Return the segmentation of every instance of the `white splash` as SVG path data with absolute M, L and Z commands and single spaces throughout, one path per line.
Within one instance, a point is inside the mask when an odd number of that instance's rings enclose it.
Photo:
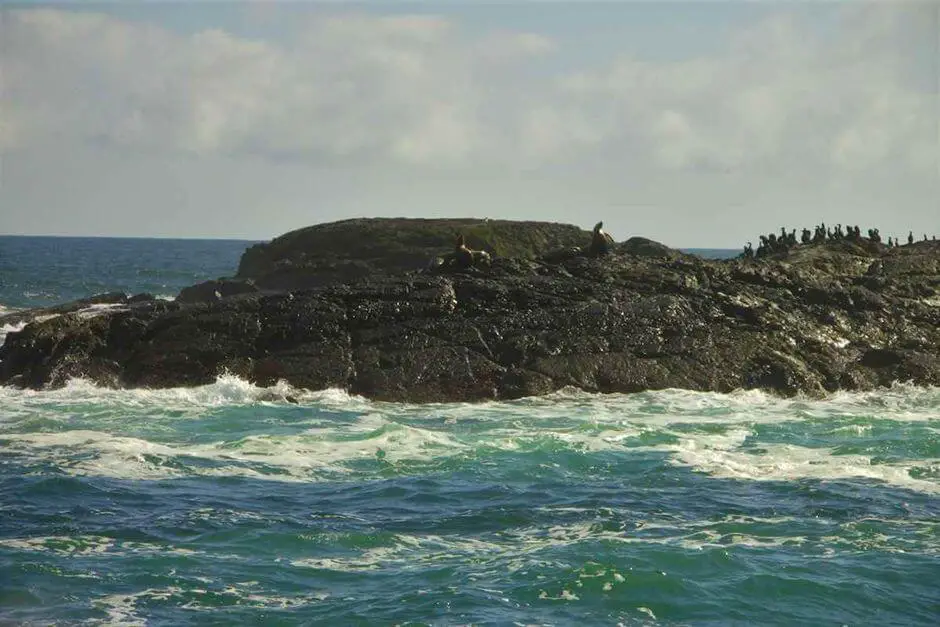
M 23 330 L 28 322 L 23 322 L 15 324 L 8 324 L 0 326 L 0 346 L 2 346 L 5 341 L 6 337 L 9 333 L 16 332 Z
M 61 388 L 37 391 L 6 386 L 0 387 L 0 403 L 8 406 L 21 405 L 37 408 L 44 406 L 68 405 L 78 403 L 91 403 L 107 407 L 145 408 L 150 407 L 166 410 L 197 410 L 216 407 L 278 403 L 296 401 L 306 404 L 347 407 L 365 406 L 368 401 L 334 389 L 312 392 L 294 388 L 282 380 L 271 387 L 259 387 L 234 375 L 224 374 L 217 377 L 214 383 L 202 386 L 150 389 L 146 388 L 120 389 L 101 387 L 91 381 L 81 378 L 72 378 Z
M 374 402 L 336 390 L 313 392 L 295 389 L 283 382 L 264 389 L 230 374 L 209 385 L 190 388 L 113 390 L 78 379 L 61 389 L 41 392 L 0 387 L 0 441 L 6 449 L 38 462 L 53 462 L 65 474 L 151 479 L 193 475 L 242 476 L 279 481 L 315 481 L 360 478 L 380 464 L 390 467 L 412 464 L 401 472 L 419 472 L 447 459 L 488 455 L 494 451 L 556 451 L 568 454 L 611 453 L 622 456 L 651 451 L 664 453 L 671 463 L 717 477 L 759 481 L 772 480 L 866 478 L 927 493 L 940 493 L 939 461 L 920 459 L 875 463 L 867 455 L 838 455 L 834 450 L 760 441 L 761 427 L 791 423 L 796 431 L 833 419 L 833 438 L 870 438 L 870 429 L 843 420 L 855 416 L 877 417 L 897 423 L 923 423 L 928 430 L 937 422 L 940 389 L 900 386 L 875 392 L 834 394 L 830 399 L 782 398 L 754 390 L 725 394 L 667 390 L 634 394 L 597 395 L 567 390 L 545 397 L 503 402 L 415 405 Z M 238 419 L 227 418 L 232 408 L 240 408 Z M 41 415 L 42 429 L 30 426 Z M 354 471 L 363 460 L 366 470 Z

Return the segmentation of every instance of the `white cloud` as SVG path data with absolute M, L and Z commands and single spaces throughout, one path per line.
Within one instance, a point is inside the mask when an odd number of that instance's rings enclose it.
M 527 94 L 516 93 L 513 77 L 498 76 L 505 63 L 516 60 L 516 77 L 525 77 L 525 60 L 552 52 L 556 44 L 540 34 L 499 31 L 468 39 L 448 20 L 431 16 L 384 17 L 360 13 L 314 17 L 295 41 L 277 42 L 244 39 L 216 29 L 183 36 L 156 27 L 93 14 L 44 9 L 7 11 L 4 21 L 4 143 L 24 143 L 43 135 L 100 141 L 133 148 L 189 151 L 197 154 L 252 152 L 334 159 L 364 158 L 433 165 L 486 161 L 543 163 L 580 157 L 590 147 L 647 158 L 665 168 L 707 167 L 745 169 L 753 164 L 857 170 L 899 163 L 915 168 L 931 166 L 930 128 L 936 113 L 936 94 L 920 93 L 901 83 L 903 27 L 928 36 L 915 17 L 929 6 L 847 9 L 845 22 L 854 29 L 827 36 L 793 16 L 781 15 L 737 34 L 723 57 L 666 62 L 619 58 L 609 65 L 525 83 Z
M 4 107 L 7 126 L 14 128 L 21 143 L 27 137 L 69 136 L 75 139 L 104 141 L 123 147 L 204 153 L 261 152 L 345 157 L 359 152 L 418 162 L 462 157 L 472 139 L 472 93 L 468 88 L 469 64 L 446 38 L 450 24 L 437 18 L 417 17 L 379 18 L 361 15 L 314 20 L 293 45 L 243 39 L 215 29 L 186 36 L 93 14 L 49 10 L 9 11 L 3 26 L 6 41 Z
M 839 8 L 832 22 L 816 23 L 813 12 L 783 2 L 777 15 L 737 31 L 722 52 L 670 61 L 573 53 L 572 46 L 591 46 L 591 33 L 554 40 L 542 34 L 501 29 L 476 33 L 458 18 L 313 12 L 284 39 L 251 39 L 218 29 L 186 34 L 156 25 L 82 11 L 43 9 L 4 9 L 0 26 L 0 148 L 8 155 L 29 150 L 31 164 L 43 150 L 93 145 L 98 150 L 172 159 L 181 154 L 210 158 L 281 160 L 373 171 L 404 165 L 414 174 L 452 172 L 468 178 L 551 168 L 553 184 L 604 167 L 633 174 L 595 185 L 582 178 L 571 186 L 604 197 L 640 197 L 649 204 L 667 198 L 674 206 L 684 202 L 679 191 L 718 173 L 728 178 L 729 192 L 706 182 L 716 198 L 756 195 L 785 204 L 801 186 L 828 186 L 828 198 L 865 198 L 869 189 L 899 189 L 918 202 L 937 190 L 940 144 L 936 52 L 939 9 L 929 3 L 855 3 Z M 690 191 L 685 202 L 697 205 L 706 200 Z
M 885 30 L 882 20 L 887 9 L 864 8 L 866 29 L 860 33 L 865 45 L 859 46 L 854 32 L 813 35 L 814 25 L 783 16 L 769 20 L 739 34 L 725 56 L 664 63 L 648 63 L 629 58 L 617 60 L 612 66 L 566 78 L 561 89 L 575 101 L 571 106 L 588 109 L 605 100 L 597 116 L 610 126 L 608 142 L 641 141 L 640 151 L 653 156 L 662 166 L 680 169 L 696 164 L 745 170 L 754 164 L 783 171 L 793 169 L 858 170 L 883 167 L 929 167 L 938 150 L 936 132 L 937 95 L 935 82 L 932 93 L 917 92 L 902 83 L 904 65 L 915 61 L 898 53 L 899 33 Z M 917 5 L 903 9 L 923 12 L 930 18 L 930 6 Z

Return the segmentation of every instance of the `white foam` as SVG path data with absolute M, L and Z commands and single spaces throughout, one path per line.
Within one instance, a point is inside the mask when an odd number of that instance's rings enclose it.
M 138 598 L 155 598 L 148 594 L 154 591 L 149 589 L 136 594 L 126 595 L 106 595 L 93 600 L 92 605 L 96 608 L 103 611 L 107 614 L 106 622 L 102 623 L 96 619 L 85 621 L 92 624 L 104 624 L 115 627 L 145 627 L 147 623 L 145 619 L 135 613 Z
M 195 588 L 184 589 L 177 586 L 168 586 L 164 588 L 151 588 L 128 594 L 118 594 L 106 595 L 93 599 L 91 603 L 96 608 L 105 612 L 108 617 L 104 624 L 125 627 L 147 625 L 148 621 L 138 613 L 138 604 L 145 602 L 149 608 L 155 602 L 166 603 L 192 611 L 217 611 L 219 596 L 229 596 L 238 605 L 275 609 L 294 608 L 320 602 L 330 597 L 328 592 L 314 592 L 305 595 L 287 596 L 275 594 L 265 594 L 263 590 L 259 590 L 257 582 L 239 582 L 228 585 L 223 590 L 214 590 Z M 102 624 L 99 619 L 85 621 L 94 624 Z
M 4 344 L 6 337 L 9 333 L 22 331 L 30 322 L 41 322 L 58 317 L 61 314 L 48 314 L 46 315 L 40 315 L 16 324 L 7 324 L 0 326 L 0 347 Z
M 197 552 L 183 548 L 136 541 L 117 540 L 103 536 L 89 535 L 79 535 L 75 536 L 48 536 L 21 538 L 8 538 L 0 539 L 0 547 L 17 550 L 44 553 L 51 553 L 62 556 L 117 555 L 138 554 L 169 555 L 191 555 Z
M 351 572 L 383 571 L 396 572 L 402 568 L 429 565 L 465 564 L 470 557 L 480 569 L 501 572 L 523 572 L 547 559 L 546 552 L 590 542 L 661 545 L 692 551 L 742 549 L 746 550 L 779 547 L 799 547 L 849 552 L 873 549 L 890 552 L 903 552 L 912 541 L 905 541 L 887 533 L 855 532 L 852 527 L 864 521 L 842 523 L 820 520 L 809 530 L 811 534 L 791 535 L 786 532 L 793 528 L 793 519 L 788 517 L 769 518 L 729 515 L 717 520 L 648 520 L 618 531 L 592 520 L 563 524 L 506 530 L 477 537 L 459 534 L 445 536 L 397 534 L 389 538 L 385 546 L 365 548 L 353 554 L 339 557 L 298 559 L 291 562 L 294 567 Z M 580 587 L 583 580 L 600 579 L 606 592 L 629 578 L 610 566 L 581 569 L 574 587 Z M 920 537 L 910 549 L 930 554 L 940 554 L 940 542 L 930 540 L 940 528 L 940 522 L 919 521 Z M 913 523 L 907 519 L 881 521 L 888 526 L 910 527 Z M 632 518 L 636 513 L 625 513 L 624 518 Z
M 0 346 L 2 346 L 5 341 L 7 334 L 14 332 L 18 332 L 22 330 L 26 326 L 27 322 L 23 321 L 25 322 L 14 324 L 8 324 L 0 326 Z
M 891 463 L 873 464 L 870 457 L 859 455 L 833 454 L 833 449 L 824 447 L 814 448 L 778 443 L 758 443 L 759 451 L 741 447 L 750 432 L 746 430 L 735 430 L 724 434 L 695 434 L 682 437 L 678 445 L 671 447 L 675 452 L 670 461 L 675 464 L 689 467 L 716 477 L 765 481 L 791 481 L 801 479 L 830 479 L 861 478 L 874 479 L 893 485 L 921 492 L 940 494 L 940 482 L 911 477 L 911 470 L 915 468 L 932 468 L 940 464 L 940 460 L 922 460 Z
M 102 303 L 100 304 L 92 304 L 87 307 L 80 309 L 75 312 L 80 318 L 85 319 L 94 318 L 109 312 L 126 311 L 128 308 L 124 303 Z
M 104 406 L 153 407 L 163 410 L 187 410 L 239 405 L 282 403 L 293 400 L 303 404 L 315 404 L 322 407 L 356 408 L 366 406 L 368 402 L 358 397 L 352 396 L 341 390 L 331 389 L 314 392 L 297 389 L 282 381 L 270 387 L 260 387 L 231 374 L 224 374 L 217 377 L 214 383 L 201 386 L 151 389 L 147 388 L 121 389 L 102 387 L 85 378 L 72 378 L 61 388 L 49 390 L 20 389 L 7 386 L 0 387 L 0 402 L 7 406 L 21 404 L 33 406 L 49 404 L 54 405 L 64 405 L 90 402 Z
M 629 394 L 596 394 L 569 388 L 548 395 L 511 401 L 493 401 L 478 403 L 459 403 L 413 404 L 370 401 L 338 389 L 311 391 L 293 387 L 282 381 L 271 387 L 259 387 L 232 374 L 222 374 L 212 384 L 191 387 L 116 389 L 101 387 L 81 378 L 72 379 L 63 388 L 39 391 L 0 387 L 0 399 L 14 403 L 18 397 L 66 402 L 72 401 L 125 402 L 131 404 L 148 403 L 161 406 L 195 405 L 208 406 L 246 404 L 283 400 L 289 396 L 301 403 L 357 411 L 379 410 L 390 416 L 436 416 L 445 413 L 457 421 L 468 417 L 476 421 L 503 420 L 508 416 L 527 422 L 586 415 L 588 420 L 602 424 L 621 423 L 625 418 L 641 420 L 645 425 L 666 425 L 678 422 L 687 417 L 698 423 L 753 422 L 789 420 L 797 410 L 824 416 L 845 406 L 886 410 L 928 409 L 940 403 L 940 387 L 920 387 L 896 383 L 892 388 L 863 392 L 837 392 L 823 399 L 801 397 L 783 398 L 758 390 L 739 390 L 729 393 L 705 392 L 671 389 Z M 21 330 L 23 325 L 9 325 L 11 330 Z
M 73 380 L 63 389 L 39 392 L 0 387 L 0 437 L 24 456 L 55 463 L 66 473 L 152 480 L 193 474 L 245 476 L 286 481 L 315 481 L 353 473 L 354 461 L 373 460 L 392 465 L 407 462 L 429 463 L 483 451 L 562 450 L 574 453 L 660 451 L 677 464 L 719 477 L 755 480 L 825 479 L 863 477 L 934 494 L 937 490 L 936 460 L 902 460 L 889 464 L 875 464 L 865 455 L 834 455 L 832 450 L 760 442 L 760 425 L 804 422 L 857 415 L 873 416 L 901 423 L 936 421 L 940 389 L 903 386 L 869 393 L 839 393 L 827 400 L 799 398 L 785 399 L 754 390 L 725 394 L 667 390 L 637 394 L 599 395 L 565 391 L 547 397 L 505 402 L 416 405 L 373 402 L 336 390 L 304 392 L 282 382 L 266 389 L 231 375 L 222 375 L 213 384 L 192 388 L 117 390 L 102 388 L 82 379 Z M 203 432 L 194 437 L 180 422 L 212 419 L 215 407 L 246 406 L 258 408 L 241 422 L 227 424 L 215 441 L 207 442 Z M 868 438 L 867 426 L 833 424 L 833 428 L 854 438 Z M 300 401 L 286 422 L 280 422 L 288 397 Z M 29 422 L 42 415 L 43 432 L 34 432 Z M 912 470 L 926 470 L 921 478 L 912 477 Z M 268 424 L 280 426 L 268 433 Z M 755 446 L 743 446 L 752 437 Z
M 834 454 L 831 448 L 810 448 L 788 444 L 758 443 L 759 450 L 743 446 L 751 431 L 739 427 L 722 433 L 672 432 L 679 442 L 628 448 L 624 440 L 634 435 L 633 430 L 620 433 L 608 429 L 593 433 L 562 432 L 535 434 L 525 430 L 504 430 L 499 436 L 490 431 L 461 438 L 446 432 L 389 422 L 373 413 L 352 424 L 315 427 L 294 435 L 250 435 L 234 441 L 222 440 L 204 444 L 176 443 L 162 444 L 135 437 L 120 436 L 98 431 L 75 430 L 47 433 L 7 433 L 0 436 L 7 449 L 57 464 L 62 472 L 74 475 L 152 480 L 185 476 L 241 476 L 281 481 L 318 481 L 352 473 L 350 463 L 358 460 L 377 461 L 391 465 L 407 462 L 431 463 L 463 454 L 470 454 L 481 444 L 497 450 L 517 450 L 530 446 L 535 439 L 541 448 L 546 437 L 561 443 L 565 449 L 577 452 L 654 450 L 669 453 L 669 462 L 717 477 L 760 481 L 777 480 L 866 478 L 921 492 L 940 493 L 940 481 L 912 476 L 912 469 L 926 470 L 926 476 L 937 476 L 940 460 L 921 460 L 874 464 L 869 456 Z M 199 459 L 210 464 L 192 462 Z
M 0 539 L 0 546 L 12 549 L 27 551 L 55 553 L 61 555 L 86 555 L 106 553 L 113 548 L 115 542 L 111 539 L 101 536 L 49 536 L 47 537 L 15 538 L 8 538 Z
M 285 481 L 310 481 L 350 472 L 343 464 L 360 459 L 376 459 L 391 464 L 407 461 L 428 461 L 461 453 L 466 447 L 448 434 L 388 422 L 373 415 L 368 415 L 347 429 L 332 427 L 313 429 L 294 435 L 251 435 L 235 441 L 219 441 L 206 444 L 173 443 L 169 444 L 154 443 L 142 438 L 113 435 L 105 432 L 82 430 L 30 433 L 5 433 L 0 438 L 8 450 L 27 454 L 35 458 L 56 462 L 63 472 L 76 476 L 99 476 L 153 480 L 193 475 L 212 476 L 238 476 Z M 211 465 L 187 463 L 194 459 L 210 461 Z M 347 439 L 357 433 L 363 437 Z

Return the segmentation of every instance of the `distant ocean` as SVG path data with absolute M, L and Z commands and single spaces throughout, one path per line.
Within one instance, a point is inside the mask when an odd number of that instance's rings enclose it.
M 899 386 L 879 392 L 787 399 L 755 391 L 717 394 L 671 390 L 625 395 L 593 395 L 569 389 L 547 397 L 497 403 L 412 405 L 373 402 L 335 390 L 308 392 L 281 385 L 266 390 L 223 375 L 214 384 L 192 389 L 108 390 L 77 379 L 61 390 L 37 392 L 0 387 L 0 624 L 19 625 L 783 625 L 937 625 L 940 614 L 940 390 Z M 0 237 L 0 311 L 49 305 L 105 291 L 148 292 L 170 299 L 185 285 L 233 273 L 248 241 Z

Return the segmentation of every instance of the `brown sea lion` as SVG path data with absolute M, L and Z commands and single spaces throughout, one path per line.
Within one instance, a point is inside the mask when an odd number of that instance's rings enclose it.
M 456 267 L 465 268 L 473 265 L 473 252 L 466 246 L 464 236 L 460 234 L 456 237 L 455 248 L 453 255 L 453 263 Z
M 474 266 L 489 265 L 492 263 L 492 257 L 487 251 L 483 250 L 471 250 L 472 262 Z
M 489 253 L 483 250 L 472 250 L 466 245 L 464 236 L 460 233 L 456 238 L 454 251 L 443 258 L 434 261 L 429 265 L 429 269 L 440 269 L 469 268 L 475 266 L 487 266 L 491 264 L 492 259 Z
M 587 252 L 589 256 L 596 256 L 609 253 L 613 247 L 615 243 L 612 237 L 603 230 L 603 221 L 596 223 L 593 229 L 591 242 Z

